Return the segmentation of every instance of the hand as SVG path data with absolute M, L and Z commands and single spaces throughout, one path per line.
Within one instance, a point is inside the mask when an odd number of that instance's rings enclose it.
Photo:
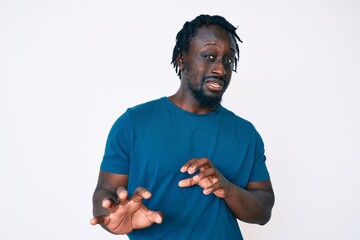
M 189 187 L 194 185 L 198 185 L 203 188 L 203 193 L 207 195 L 213 192 L 217 197 L 222 198 L 227 198 L 230 193 L 232 188 L 232 184 L 218 171 L 208 158 L 194 158 L 182 166 L 183 167 L 179 170 L 184 173 L 187 172 L 190 174 L 194 174 L 199 169 L 199 173 L 195 175 L 191 178 L 189 178 L 182 180 L 178 183 L 179 187 Z
M 157 212 L 147 209 L 145 205 L 142 203 L 142 199 L 148 199 L 151 197 L 151 193 L 147 190 L 141 187 L 137 188 L 131 199 L 128 196 L 128 191 L 123 187 L 117 188 L 117 194 L 119 199 L 119 203 L 115 203 L 112 199 L 104 199 L 102 203 L 102 207 L 109 210 L 109 214 L 105 216 L 98 216 L 90 220 L 91 225 L 101 224 L 114 234 L 126 234 L 130 232 L 134 229 L 138 229 L 145 228 L 151 225 L 155 222 L 159 224 L 162 222 L 163 218 L 161 212 Z

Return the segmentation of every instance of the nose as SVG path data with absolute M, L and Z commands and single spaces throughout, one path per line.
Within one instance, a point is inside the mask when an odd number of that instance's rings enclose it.
M 213 64 L 211 71 L 211 73 L 216 74 L 219 76 L 225 76 L 227 72 L 226 71 L 223 61 L 221 59 L 217 59 Z

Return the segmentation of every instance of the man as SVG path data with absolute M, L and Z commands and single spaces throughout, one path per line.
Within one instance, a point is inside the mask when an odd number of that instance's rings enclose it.
M 115 122 L 109 134 L 96 188 L 93 196 L 94 218 L 90 221 L 92 225 L 100 224 L 107 230 L 115 234 L 128 234 L 130 239 L 243 239 L 236 220 L 263 225 L 269 221 L 274 201 L 274 196 L 269 175 L 265 163 L 264 146 L 260 136 L 251 123 L 239 117 L 220 105 L 222 97 L 230 82 L 232 71 L 236 71 L 239 52 L 237 41 L 241 41 L 235 31 L 237 29 L 221 16 L 200 15 L 190 22 L 186 22 L 176 38 L 172 62 L 181 82 L 178 91 L 172 96 L 162 98 L 130 108 Z

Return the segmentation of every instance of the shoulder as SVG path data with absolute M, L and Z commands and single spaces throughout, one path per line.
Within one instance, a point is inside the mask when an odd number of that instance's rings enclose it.
M 222 106 L 222 113 L 226 121 L 230 121 L 229 124 L 239 127 L 251 130 L 254 130 L 255 128 L 253 124 L 248 120 L 242 117 L 241 117 L 233 112 Z
M 164 101 L 164 97 L 161 98 L 153 100 L 143 103 L 139 104 L 129 108 L 128 109 L 129 112 L 134 113 L 146 111 L 152 110 L 158 108 L 162 105 Z
M 228 127 L 243 139 L 247 139 L 253 144 L 257 146 L 261 149 L 265 148 L 264 147 L 263 141 L 261 136 L 260 134 L 254 125 L 248 120 L 241 117 L 230 111 L 225 108 L 223 108 L 225 117 L 226 121 L 226 125 L 230 125 Z
M 160 99 L 153 100 L 130 107 L 123 113 L 119 116 L 115 122 L 112 127 L 112 132 L 117 132 L 124 129 L 128 130 L 133 128 L 134 125 L 139 125 L 137 124 L 142 123 L 142 125 L 147 122 L 154 122 L 152 121 L 143 121 L 146 120 L 144 119 L 149 120 L 150 117 L 155 116 L 159 116 L 159 109 L 161 109 L 161 105 L 163 105 L 163 98 L 158 98 Z
M 161 98 L 153 100 L 133 106 L 133 107 L 128 108 L 125 114 L 128 117 L 133 121 L 139 120 L 143 120 L 150 117 L 156 117 L 160 115 L 163 111 L 165 103 L 164 97 Z
M 252 141 L 257 141 L 257 139 L 261 139 L 261 137 L 259 133 L 253 123 L 246 119 L 237 115 L 231 111 L 223 107 L 222 106 L 223 118 L 223 123 L 232 131 L 243 138 L 250 139 L 252 139 Z

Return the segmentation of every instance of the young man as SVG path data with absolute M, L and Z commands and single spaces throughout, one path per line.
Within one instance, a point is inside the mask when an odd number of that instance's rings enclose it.
M 239 50 L 237 41 L 241 41 L 235 32 L 236 28 L 220 16 L 201 15 L 190 22 L 186 22 L 176 38 L 172 62 L 181 82 L 178 90 L 173 96 L 165 97 L 130 108 L 115 122 L 109 134 L 96 188 L 93 196 L 94 218 L 90 221 L 92 225 L 100 224 L 107 230 L 115 234 L 128 234 L 130 239 L 243 239 L 236 219 L 250 223 L 264 224 L 269 221 L 274 201 L 274 196 L 268 171 L 265 164 L 264 146 L 260 136 L 252 124 L 221 106 L 221 99 L 231 80 L 232 71 L 236 71 Z

